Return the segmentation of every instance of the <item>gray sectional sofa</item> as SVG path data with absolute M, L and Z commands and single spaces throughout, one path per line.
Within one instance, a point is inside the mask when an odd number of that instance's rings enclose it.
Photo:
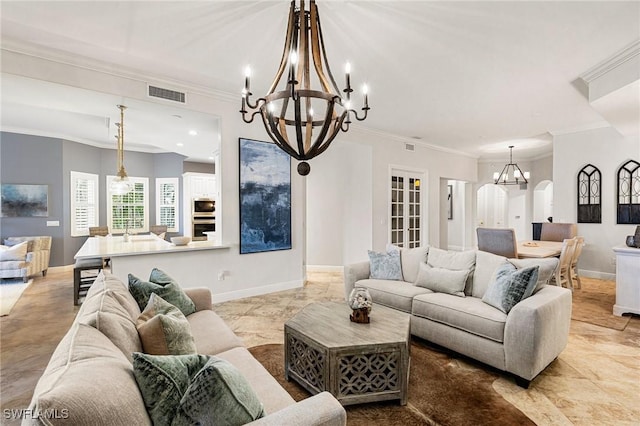
M 558 263 L 558 259 L 509 259 L 518 268 L 540 265 L 536 289 L 532 295 L 516 304 L 507 314 L 486 303 L 482 299 L 498 268 L 506 262 L 506 258 L 482 251 L 465 252 L 464 256 L 471 259 L 473 264 L 464 289 L 464 297 L 431 290 L 415 284 L 422 264 L 428 263 L 430 257 L 444 258 L 441 249 L 433 249 L 431 255 L 428 248 L 402 249 L 400 254 L 403 280 L 370 279 L 370 262 L 345 265 L 345 298 L 355 286 L 369 289 L 374 305 L 370 316 L 375 318 L 375 305 L 379 304 L 411 314 L 411 334 L 515 375 L 516 381 L 520 386 L 527 388 L 530 382 L 563 351 L 567 344 L 571 317 L 572 295 L 570 290 L 548 284 Z
M 127 286 L 112 275 L 102 273 L 93 284 L 73 324 L 54 352 L 35 389 L 27 417 L 22 421 L 23 425 L 133 425 L 152 425 L 133 373 L 132 352 L 143 352 L 136 327 L 136 320 L 141 312 Z M 244 376 L 262 404 L 267 415 L 251 423 L 257 425 L 280 425 L 292 424 L 342 426 L 346 424 L 346 412 L 337 400 L 326 391 L 296 403 L 293 399 L 243 345 L 243 343 L 212 309 L 210 290 L 204 288 L 185 289 L 185 293 L 195 304 L 196 312 L 187 316 L 198 353 L 216 356 L 231 363 Z

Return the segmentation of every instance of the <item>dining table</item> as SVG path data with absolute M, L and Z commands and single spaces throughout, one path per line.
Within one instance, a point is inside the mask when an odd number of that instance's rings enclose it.
M 523 241 L 519 242 L 517 247 L 518 253 L 518 258 L 534 258 L 559 257 L 562 249 L 562 242 L 538 240 L 533 240 L 531 241 Z

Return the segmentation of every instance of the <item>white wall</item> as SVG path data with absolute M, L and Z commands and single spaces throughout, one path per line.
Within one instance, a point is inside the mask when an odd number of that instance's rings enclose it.
M 585 245 L 579 263 L 580 272 L 588 276 L 612 279 L 615 273 L 614 254 L 611 247 L 625 245 L 625 237 L 634 233 L 636 225 L 616 225 L 616 178 L 618 168 L 629 159 L 640 160 L 640 138 L 623 138 L 614 128 L 607 127 L 598 129 L 554 136 L 554 222 L 577 222 L 577 185 L 576 181 L 579 170 L 585 165 L 590 163 L 599 168 L 602 174 L 601 194 L 602 198 L 602 224 L 578 224 L 578 234 L 585 237 Z
M 461 181 L 453 180 L 448 180 L 447 184 L 453 186 L 453 218 L 450 220 L 447 219 L 448 244 L 448 248 L 454 250 L 462 250 L 466 249 L 466 234 L 465 236 L 467 218 L 466 209 L 466 183 Z

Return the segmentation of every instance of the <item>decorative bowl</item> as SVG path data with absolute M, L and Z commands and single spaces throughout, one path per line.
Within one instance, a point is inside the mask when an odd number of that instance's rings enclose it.
M 171 237 L 171 241 L 174 245 L 179 246 L 187 245 L 191 241 L 191 237 L 185 236 L 177 236 L 175 237 Z

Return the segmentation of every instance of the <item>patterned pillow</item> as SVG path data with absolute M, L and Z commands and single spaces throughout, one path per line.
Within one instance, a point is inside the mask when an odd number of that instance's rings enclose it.
M 511 309 L 518 303 L 533 294 L 538 278 L 539 266 L 518 269 L 510 262 L 506 262 L 496 270 L 495 280 L 489 284 L 482 301 L 508 314 Z
M 265 415 L 263 406 L 242 374 L 230 363 L 214 356 L 196 355 L 158 356 L 133 353 L 133 371 L 149 414 L 154 424 L 189 425 L 199 424 L 206 425 L 244 425 Z
M 387 253 L 379 253 L 369 250 L 368 252 L 370 263 L 370 278 L 375 279 L 400 280 L 403 279 L 401 266 L 400 253 L 399 251 L 391 251 Z
M 166 301 L 175 306 L 186 316 L 195 312 L 195 305 L 191 299 L 187 296 L 179 284 L 161 270 L 154 268 L 151 273 L 149 281 L 143 281 L 131 274 L 128 275 L 129 290 L 138 304 L 141 311 L 145 309 L 149 301 L 150 295 L 153 293 L 157 294 Z
M 137 330 L 145 353 L 156 355 L 172 355 L 195 354 L 197 350 L 189 322 L 179 309 L 164 300 L 154 292 L 150 297 L 149 301 L 145 309 L 137 319 Z

